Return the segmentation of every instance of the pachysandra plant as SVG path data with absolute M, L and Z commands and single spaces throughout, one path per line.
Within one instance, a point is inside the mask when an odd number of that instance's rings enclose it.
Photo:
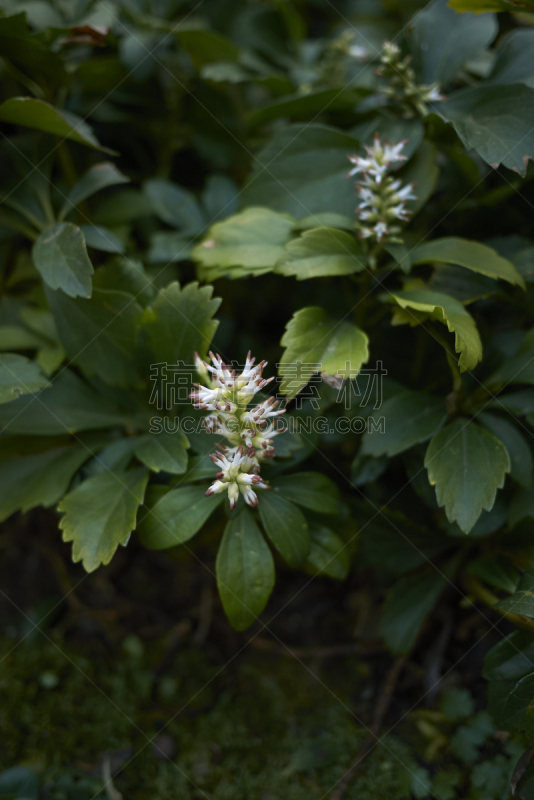
M 486 662 L 486 673 L 508 709 L 501 726 L 531 735 L 532 670 L 515 671 L 511 648 L 531 648 L 532 520 L 534 516 L 534 237 L 529 203 L 533 173 L 534 33 L 524 21 L 532 3 L 433 0 L 409 19 L 410 2 L 352 4 L 350 26 L 317 11 L 316 3 L 257 3 L 212 1 L 198 10 L 200 25 L 182 27 L 182 4 L 161 2 L 162 19 L 135 17 L 119 2 L 112 36 L 82 48 L 64 32 L 87 22 L 57 3 L 48 29 L 39 10 L 0 16 L 0 39 L 4 41 L 0 121 L 3 133 L 0 208 L 0 520 L 42 506 L 50 510 L 75 558 L 90 572 L 141 547 L 212 553 L 223 610 L 239 631 L 257 623 L 273 593 L 276 569 L 287 589 L 296 570 L 337 579 L 353 574 L 348 592 L 365 587 L 367 607 L 382 610 L 381 635 L 392 653 L 416 652 L 422 631 L 431 646 L 436 611 L 461 616 L 451 583 L 471 602 L 499 606 L 522 630 Z M 153 56 L 141 64 L 132 41 L 146 42 L 149 27 L 166 32 Z M 249 348 L 278 364 L 277 388 L 248 354 Z M 244 367 L 229 367 L 212 353 L 236 352 Z M 390 9 L 404 34 L 392 44 Z

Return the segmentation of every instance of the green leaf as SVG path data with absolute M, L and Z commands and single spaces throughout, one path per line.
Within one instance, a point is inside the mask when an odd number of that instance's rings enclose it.
M 350 559 L 347 547 L 344 541 L 329 528 L 315 523 L 309 525 L 311 544 L 310 553 L 304 567 L 314 574 L 324 574 L 338 580 L 343 580 L 347 577 L 350 566 Z
M 193 248 L 194 242 L 190 237 L 176 231 L 155 231 L 150 238 L 150 246 L 146 258 L 147 263 L 152 264 L 163 264 L 166 266 L 175 262 L 185 261 L 189 259 Z
M 273 491 L 285 499 L 316 512 L 327 514 L 338 514 L 340 509 L 340 493 L 337 485 L 324 475 L 316 472 L 303 472 L 285 476 L 272 482 Z
M 288 323 L 281 342 L 285 349 L 279 367 L 279 374 L 282 378 L 279 391 L 290 398 L 295 396 L 304 387 L 311 377 L 296 373 L 287 378 L 288 365 L 300 364 L 316 366 L 315 370 L 327 375 L 337 375 L 353 378 L 369 358 L 368 337 L 363 331 L 351 323 L 344 321 L 338 322 L 330 318 L 324 310 L 319 307 L 305 307 L 296 312 Z
M 193 364 L 194 352 L 198 352 L 201 356 L 205 355 L 217 328 L 218 323 L 213 317 L 221 302 L 219 298 L 212 298 L 213 286 L 199 287 L 195 281 L 182 287 L 177 282 L 173 282 L 159 292 L 152 306 L 145 309 L 142 324 L 142 330 L 153 355 L 152 363 L 159 362 L 176 363 L 181 360 L 187 365 Z
M 515 493 L 510 504 L 508 514 L 508 521 L 510 528 L 514 527 L 525 518 L 534 518 L 534 495 L 530 487 L 527 489 L 521 489 Z
M 22 395 L 35 393 L 41 389 L 48 383 L 48 379 L 41 372 L 38 365 L 23 356 L 7 353 L 0 356 L 0 404 L 11 402 Z
M 364 96 L 369 93 L 369 89 L 355 88 L 331 88 L 314 90 L 303 94 L 290 94 L 277 99 L 257 109 L 250 111 L 248 115 L 248 123 L 252 128 L 282 117 L 290 119 L 300 119 L 323 112 L 326 108 L 328 111 L 343 110 L 352 110 L 357 102 Z
M 366 269 L 366 261 L 361 246 L 355 237 L 343 231 L 332 228 L 325 227 L 305 231 L 300 237 L 289 242 L 285 247 L 285 253 L 280 259 L 274 270 L 277 273 L 288 276 L 294 276 L 299 280 L 319 277 L 351 274 Z
M 413 309 L 447 325 L 449 331 L 455 332 L 455 351 L 460 354 L 459 363 L 461 371 L 472 370 L 482 358 L 482 344 L 474 320 L 461 303 L 447 295 L 427 290 L 412 290 L 388 296 L 388 300 L 395 302 L 403 309 Z M 418 324 L 419 319 L 416 315 L 414 322 Z
M 534 618 L 534 570 L 529 570 L 522 575 L 517 586 L 517 590 L 509 597 L 498 602 L 494 607 L 501 610 L 525 616 L 530 618 Z
M 219 33 L 208 30 L 190 30 L 184 29 L 182 30 L 177 30 L 175 34 L 183 48 L 186 50 L 197 69 L 206 64 L 221 61 L 236 61 L 239 56 L 240 50 L 234 43 Z
M 425 457 L 425 466 L 428 471 L 429 482 L 436 487 L 437 504 L 444 506 L 449 521 L 455 522 L 467 534 L 475 524 L 483 509 L 489 511 L 493 506 L 497 490 L 504 485 L 505 476 L 510 470 L 510 459 L 502 442 L 483 428 L 471 421 L 457 419 L 437 433 L 430 442 Z
M 514 355 L 505 359 L 503 363 L 486 381 L 487 385 L 492 387 L 517 383 L 534 384 L 534 329 L 531 329 L 526 335 Z M 499 404 L 500 397 L 495 403 L 494 407 L 503 408 Z
M 79 226 L 87 246 L 105 252 L 123 254 L 125 250 L 125 246 L 119 237 L 105 227 L 91 224 L 83 224 Z
M 3 102 L 0 106 L 0 120 L 11 124 L 25 126 L 56 135 L 113 155 L 114 151 L 101 146 L 87 123 L 80 117 L 70 112 L 55 107 L 43 100 L 27 97 L 14 97 Z
M 491 413 L 481 413 L 478 418 L 481 424 L 496 436 L 504 445 L 509 455 L 511 464 L 510 477 L 528 490 L 532 484 L 533 464 L 532 451 L 524 436 L 518 431 L 517 427 L 505 419 Z
M 534 710 L 534 672 L 518 681 L 509 696 L 505 704 L 502 718 L 500 721 L 508 730 L 524 730 L 527 724 L 526 715 Z
M 142 218 L 152 216 L 153 210 L 150 201 L 140 189 L 128 187 L 119 189 L 111 195 L 107 195 L 101 198 L 95 206 L 92 218 L 92 222 L 112 227 L 129 224 Z
M 513 592 L 516 590 L 520 574 L 518 570 L 509 562 L 504 559 L 500 556 L 486 556 L 476 559 L 469 564 L 468 569 L 469 574 L 481 579 L 493 586 L 504 591 Z
M 5 432 L 14 434 L 49 435 L 71 433 L 83 430 L 92 430 L 102 428 L 124 427 L 129 422 L 127 416 L 122 414 L 105 399 L 87 386 L 83 381 L 70 371 L 63 371 L 49 388 L 45 388 L 35 395 L 21 397 L 14 401 L 0 406 L 0 427 Z
M 258 507 L 261 521 L 270 540 L 289 566 L 296 567 L 301 566 L 309 555 L 311 546 L 308 525 L 302 512 L 292 503 L 273 492 L 261 492 Z
M 211 174 L 208 178 L 202 196 L 202 201 L 209 224 L 227 218 L 237 213 L 240 200 L 240 190 L 236 183 L 230 178 L 224 175 L 218 174 Z
M 534 47 L 534 30 L 517 28 L 501 38 L 497 47 L 495 60 L 489 78 L 491 82 L 508 84 L 509 83 L 521 82 L 532 87 L 534 86 L 534 66 L 532 58 L 532 54 Z
M 403 515 L 386 509 L 379 515 L 369 502 L 356 505 L 355 519 L 361 531 L 359 541 L 359 551 L 365 562 L 394 574 L 401 574 L 433 560 L 451 547 L 451 542 L 436 528 L 428 529 L 417 524 Z
M 210 229 L 205 240 L 195 248 L 192 255 L 199 264 L 199 274 L 203 281 L 211 281 L 228 273 L 232 277 L 261 274 L 273 270 L 279 258 L 284 257 L 284 245 L 291 239 L 291 232 L 295 224 L 294 220 L 286 214 L 280 214 L 265 208 L 248 208 L 246 210 L 213 225 Z
M 16 766 L 3 771 L 0 775 L 0 797 L 6 800 L 38 800 L 41 792 L 41 782 L 39 773 L 35 770 L 20 766 Z
M 503 258 L 493 249 L 481 243 L 457 237 L 445 237 L 421 244 L 411 252 L 411 260 L 413 264 L 437 262 L 459 265 L 495 279 L 502 279 L 525 288 L 524 280 L 511 261 Z
M 273 557 L 258 527 L 249 511 L 245 509 L 235 518 L 228 522 L 217 554 L 216 567 L 217 583 L 223 607 L 230 622 L 235 629 L 243 630 L 253 624 L 264 609 L 275 584 L 275 570 Z
M 449 84 L 463 64 L 492 42 L 498 30 L 495 18 L 491 15 L 486 15 L 480 18 L 470 14 L 459 15 L 447 6 L 447 0 L 434 0 L 416 14 L 411 27 L 410 48 L 413 57 L 412 64 L 420 83 L 429 84 L 437 81 L 444 87 Z
M 61 221 L 77 206 L 86 199 L 105 188 L 110 186 L 129 182 L 129 178 L 124 175 L 110 162 L 104 162 L 91 166 L 69 193 L 59 213 L 58 218 Z
M 144 184 L 144 190 L 152 206 L 154 213 L 164 222 L 189 234 L 199 233 L 205 226 L 204 215 L 197 200 L 192 193 L 176 184 L 162 179 L 151 179 Z
M 397 177 L 405 183 L 414 183 L 416 199 L 407 201 L 407 209 L 414 215 L 424 208 L 435 190 L 440 172 L 438 165 L 439 155 L 435 146 L 429 140 L 424 140 L 415 154 L 408 163 L 399 173 Z
M 80 296 L 87 298 L 91 297 L 93 267 L 88 257 L 84 237 L 79 227 L 67 222 L 61 222 L 53 225 L 43 231 L 33 245 L 32 254 L 35 265 L 48 285 L 53 289 L 61 289 L 68 295 L 72 297 Z
M 21 350 L 29 349 L 30 350 L 43 346 L 43 340 L 41 336 L 19 325 L 9 325 L 0 325 L 0 351 Z
M 384 473 L 389 465 L 389 459 L 386 457 L 373 458 L 365 455 L 360 451 L 356 456 L 351 465 L 351 482 L 356 487 L 363 486 L 376 480 Z
M 138 468 L 117 474 L 110 472 L 100 474 L 87 479 L 65 496 L 58 506 L 58 510 L 65 513 L 58 523 L 65 542 L 73 542 L 73 562 L 82 561 L 87 572 L 92 572 L 99 566 L 110 562 L 118 546 L 127 544 L 131 533 L 135 527 L 138 508 L 143 501 L 149 473 L 143 468 Z
M 532 671 L 534 663 L 534 638 L 533 634 L 524 630 L 517 630 L 497 643 L 487 654 L 484 662 L 483 677 L 489 681 L 502 680 L 518 680 Z
M 467 305 L 479 299 L 485 298 L 498 293 L 501 288 L 492 279 L 455 265 L 439 264 L 435 266 L 427 287 L 433 291 L 446 294 L 455 298 L 463 304 Z
M 449 0 L 449 6 L 456 11 L 461 12 L 468 12 L 473 11 L 476 15 L 490 11 L 500 12 L 501 11 L 520 11 L 529 12 L 528 4 L 522 0 Z
M 47 291 L 50 307 L 53 313 L 60 339 L 69 358 L 83 369 L 88 376 L 97 375 L 111 385 L 126 388 L 139 385 L 140 379 L 135 360 L 135 344 L 143 313 L 141 306 L 128 294 L 119 291 L 99 290 L 95 288 L 92 299 L 71 298 L 60 292 Z
M 439 114 L 446 121 L 451 123 L 466 148 L 474 148 L 487 163 L 496 168 L 501 164 L 525 177 L 529 158 L 534 158 L 534 89 L 521 84 L 509 84 L 507 85 L 485 85 L 464 89 L 454 93 L 445 101 L 439 105 Z
M 447 417 L 444 400 L 417 392 L 405 391 L 386 400 L 378 411 L 369 417 L 375 422 L 374 426 L 368 427 L 362 438 L 362 454 L 378 457 L 385 454 L 392 457 L 408 449 L 418 443 L 426 441 L 442 427 Z M 382 416 L 385 421 L 382 431 L 378 425 L 378 421 Z
M 4 521 L 16 511 L 25 512 L 37 506 L 49 507 L 57 503 L 67 490 L 73 476 L 78 469 L 91 455 L 91 451 L 81 443 L 71 443 L 67 437 L 57 439 L 49 438 L 3 437 L 0 459 L 0 481 L 3 489 L 0 498 L 0 521 Z
M 354 211 L 357 204 L 357 198 L 353 182 L 346 180 L 349 164 L 346 156 L 361 151 L 359 140 L 337 129 L 315 124 L 299 124 L 286 126 L 275 133 L 272 140 L 259 154 L 249 183 L 243 194 L 243 204 L 258 206 L 263 205 L 278 211 L 288 213 L 298 219 L 322 212 L 334 212 L 354 218 Z
M 207 497 L 205 495 L 206 487 L 192 486 L 183 486 L 172 490 L 160 497 L 152 498 L 149 490 L 147 498 L 148 511 L 138 526 L 138 531 L 141 542 L 150 549 L 164 549 L 176 546 L 189 540 L 199 531 L 209 517 L 225 498 L 224 492 Z
M 384 613 L 381 624 L 380 629 L 388 647 L 395 653 L 407 653 L 415 641 L 421 625 L 426 617 L 430 614 L 447 584 L 447 580 L 444 574 L 434 571 L 429 575 L 407 576 L 399 581 L 388 594 L 384 608 Z
M 187 450 L 189 443 L 182 431 L 178 430 L 174 433 L 164 432 L 143 437 L 136 448 L 135 453 L 140 460 L 153 471 L 158 472 L 162 471 L 174 474 L 181 474 L 185 472 L 187 467 Z
M 118 257 L 99 267 L 94 283 L 95 287 L 101 290 L 119 291 L 127 293 L 143 306 L 150 304 L 154 299 L 157 293 L 157 288 L 145 270 L 142 263 L 127 257 L 122 258 Z

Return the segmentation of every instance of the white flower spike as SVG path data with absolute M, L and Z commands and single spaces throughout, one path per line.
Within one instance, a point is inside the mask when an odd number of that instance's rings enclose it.
M 218 451 L 209 456 L 219 469 L 212 484 L 206 492 L 207 496 L 227 491 L 230 509 L 234 509 L 241 493 L 248 506 L 256 507 L 259 501 L 256 491 L 270 489 L 270 485 L 259 476 L 261 462 L 275 456 L 273 438 L 284 431 L 280 429 L 272 430 L 272 420 L 286 412 L 272 396 L 248 410 L 249 405 L 258 392 L 275 378 L 264 379 L 262 374 L 267 362 L 263 361 L 256 365 L 249 351 L 243 370 L 239 374 L 225 365 L 220 356 L 210 352 L 211 364 L 206 363 L 195 353 L 195 365 L 204 384 L 194 384 L 195 390 L 189 394 L 194 406 L 212 412 L 204 418 L 204 427 L 207 433 L 215 432 L 225 436 L 231 446 L 217 444 Z
M 401 49 L 393 42 L 384 42 L 380 57 L 380 63 L 376 70 L 377 74 L 387 80 L 387 85 L 381 90 L 389 100 L 402 106 L 405 117 L 426 116 L 428 112 L 428 104 L 438 102 L 444 99 L 437 82 L 430 85 L 417 84 L 414 69 L 410 66 L 411 58 L 410 54 L 402 58 Z
M 400 227 L 394 224 L 396 220 L 406 221 L 411 213 L 404 204 L 409 200 L 417 199 L 413 191 L 413 183 L 402 186 L 402 182 L 387 175 L 387 171 L 392 164 L 406 160 L 402 152 L 407 140 L 394 144 L 382 143 L 379 134 L 375 134 L 373 147 L 365 146 L 368 158 L 356 155 L 347 157 L 354 167 L 349 173 L 350 176 L 360 172 L 363 179 L 355 185 L 361 201 L 356 211 L 360 226 L 360 238 L 373 239 L 377 242 L 390 241 L 400 241 L 395 237 L 400 231 Z

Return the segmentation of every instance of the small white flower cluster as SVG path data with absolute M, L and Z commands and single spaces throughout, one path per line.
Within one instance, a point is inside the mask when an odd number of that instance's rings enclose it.
M 374 239 L 379 242 L 386 238 L 395 237 L 401 230 L 399 226 L 391 225 L 394 220 L 407 220 L 410 212 L 405 205 L 408 200 L 417 199 L 412 191 L 414 187 L 412 183 L 403 186 L 400 180 L 395 180 L 386 174 L 391 164 L 407 159 L 400 153 L 407 141 L 405 140 L 393 145 L 381 141 L 377 132 L 372 147 L 366 146 L 367 157 L 354 155 L 347 157 L 354 166 L 349 173 L 349 177 L 361 172 L 362 180 L 355 184 L 361 201 L 357 209 L 357 214 L 360 225 L 360 237 Z
M 260 463 L 274 456 L 273 438 L 284 430 L 274 430 L 269 425 L 272 420 L 286 411 L 278 408 L 279 403 L 271 397 L 249 409 L 255 395 L 275 378 L 263 379 L 262 374 L 267 362 L 263 361 L 256 365 L 249 351 L 243 371 L 238 374 L 224 364 L 221 357 L 210 352 L 211 364 L 206 363 L 195 353 L 195 364 L 198 372 L 205 385 L 195 384 L 195 389 L 190 395 L 194 406 L 212 412 L 203 420 L 206 433 L 220 433 L 228 439 L 230 446 L 218 444 L 218 451 L 210 455 L 211 460 L 221 469 L 206 495 L 227 491 L 231 511 L 235 506 L 241 493 L 249 506 L 254 507 L 258 505 L 258 498 L 254 490 L 271 488 L 260 476 Z
M 402 105 L 406 116 L 411 117 L 418 115 L 425 116 L 428 112 L 427 104 L 444 100 L 438 82 L 428 85 L 416 84 L 415 79 L 415 73 L 410 64 L 412 56 L 408 55 L 403 58 L 399 46 L 392 42 L 384 42 L 382 49 L 379 65 L 375 71 L 378 75 L 388 80 L 388 85 L 382 91 L 389 99 Z

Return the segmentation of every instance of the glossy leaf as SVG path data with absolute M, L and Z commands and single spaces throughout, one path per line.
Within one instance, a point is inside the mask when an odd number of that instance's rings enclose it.
M 138 531 L 142 544 L 151 549 L 164 549 L 176 546 L 189 540 L 199 531 L 212 513 L 225 500 L 223 492 L 207 497 L 205 495 L 206 487 L 194 486 L 179 486 L 160 496 L 153 496 L 149 490 L 147 494 L 147 511 L 138 527 Z
M 273 557 L 258 527 L 249 511 L 245 509 L 234 519 L 228 522 L 217 554 L 216 567 L 217 584 L 224 609 L 232 626 L 238 630 L 244 630 L 254 623 L 264 609 L 274 586 L 275 574 Z
M 110 186 L 129 182 L 129 178 L 124 175 L 110 162 L 104 162 L 92 165 L 68 194 L 64 204 L 60 212 L 58 217 L 60 221 L 82 202 L 101 190 Z
M 14 434 L 18 433 L 38 436 L 71 433 L 78 431 L 104 428 L 123 427 L 129 419 L 109 402 L 92 389 L 72 372 L 68 370 L 61 373 L 51 386 L 44 388 L 37 394 L 23 396 L 12 402 L 0 406 L 0 426 L 4 432 Z
M 0 356 L 0 404 L 11 402 L 22 395 L 32 394 L 40 390 L 48 383 L 48 379 L 42 374 L 37 364 L 20 355 L 5 353 Z
M 274 268 L 279 258 L 284 257 L 284 245 L 290 240 L 295 221 L 287 215 L 274 212 L 266 208 L 250 208 L 211 227 L 206 238 L 193 252 L 193 256 L 199 264 L 200 275 L 203 280 L 213 280 L 226 274 L 236 277 L 261 274 Z
M 290 398 L 295 396 L 306 384 L 311 376 L 306 377 L 303 366 L 312 371 L 319 371 L 327 375 L 338 375 L 348 377 L 354 377 L 369 357 L 368 338 L 364 332 L 350 322 L 344 321 L 338 322 L 331 319 L 324 310 L 318 307 L 307 307 L 296 312 L 288 323 L 281 343 L 285 348 L 279 367 L 279 374 L 282 378 L 279 391 Z M 295 371 L 295 367 L 299 362 L 302 369 Z
M 434 0 L 415 15 L 411 32 L 410 47 L 413 57 L 413 67 L 421 83 L 430 84 L 437 81 L 442 87 L 446 87 L 466 61 L 490 44 L 497 34 L 497 25 L 494 16 L 487 14 L 482 17 L 477 17 L 472 14 L 458 14 L 450 8 L 446 0 Z
M 205 356 L 218 324 L 213 317 L 221 301 L 212 297 L 213 290 L 212 286 L 200 287 L 194 282 L 181 287 L 177 282 L 173 282 L 159 292 L 153 304 L 144 311 L 142 322 L 142 335 L 146 340 L 153 356 L 152 363 L 163 362 L 170 364 L 182 362 L 186 365 L 192 365 L 195 351 Z
M 534 89 L 521 84 L 483 85 L 457 91 L 439 106 L 439 113 L 446 121 L 451 122 L 462 142 L 467 149 L 473 148 L 491 166 L 496 167 L 502 164 L 523 176 L 526 174 L 528 160 L 534 157 Z
M 104 226 L 98 226 L 90 224 L 84 224 L 79 226 L 83 234 L 86 245 L 95 249 L 105 252 L 123 254 L 126 248 L 120 238 Z
M 270 143 L 260 152 L 249 183 L 243 194 L 244 205 L 266 206 L 277 211 L 288 213 L 298 219 L 322 212 L 333 212 L 346 215 L 353 218 L 356 201 L 354 187 L 351 181 L 345 180 L 349 166 L 347 155 L 361 151 L 359 140 L 335 128 L 314 124 L 286 126 L 276 133 Z M 263 164 L 269 164 L 268 170 L 264 168 Z
M 71 297 L 91 297 L 93 268 L 87 253 L 84 236 L 79 227 L 67 222 L 62 222 L 45 229 L 38 237 L 33 247 L 32 254 L 35 265 L 48 285 L 53 289 L 60 289 Z
M 534 637 L 532 633 L 524 630 L 517 630 L 507 636 L 491 649 L 485 657 L 483 675 L 488 680 L 510 680 L 517 681 L 534 670 Z
M 534 331 L 530 330 L 524 337 L 518 349 L 511 357 L 507 357 L 502 364 L 487 380 L 488 386 L 499 386 L 518 383 L 534 384 Z
M 384 615 L 382 619 L 380 630 L 389 648 L 395 653 L 407 653 L 414 643 L 420 628 L 425 618 L 429 615 L 447 584 L 445 576 L 436 570 L 430 574 L 405 577 L 398 582 L 389 593 L 384 608 Z
M 44 132 L 53 134 L 64 139 L 68 139 L 101 151 L 114 154 L 114 152 L 100 145 L 88 124 L 80 117 L 70 112 L 55 107 L 41 99 L 26 97 L 13 97 L 3 102 L 0 106 L 0 121 L 37 129 Z
M 143 437 L 135 449 L 135 453 L 140 460 L 153 471 L 158 472 L 162 471 L 174 474 L 183 474 L 187 467 L 187 450 L 189 444 L 185 435 L 179 430 L 174 433 L 164 432 Z
M 474 320 L 461 303 L 447 295 L 427 290 L 413 290 L 391 295 L 390 300 L 396 302 L 403 309 L 412 309 L 443 323 L 447 326 L 448 330 L 455 333 L 455 349 L 459 355 L 459 363 L 461 370 L 472 370 L 482 358 L 482 344 Z M 413 324 L 418 324 L 421 319 L 413 314 L 413 322 L 409 311 L 405 319 Z
M 534 45 L 534 32 L 530 29 L 523 29 L 519 28 L 511 31 L 500 39 L 496 52 L 496 57 L 489 77 L 489 81 L 500 83 L 510 83 L 521 82 L 534 88 L 534 67 L 532 56 Z
M 111 385 L 126 388 L 138 384 L 140 379 L 135 360 L 135 344 L 143 313 L 141 306 L 135 302 L 131 296 L 123 292 L 95 289 L 90 300 L 68 297 L 62 292 L 48 292 L 48 297 L 61 341 L 69 358 L 81 367 L 88 376 L 97 375 Z
M 337 485 L 324 475 L 316 472 L 303 472 L 284 476 L 278 480 L 273 481 L 273 491 L 282 497 L 303 507 L 319 513 L 330 514 L 340 513 L 340 493 Z
M 411 253 L 411 260 L 413 264 L 437 262 L 455 264 L 496 279 L 502 279 L 525 288 L 524 280 L 511 261 L 503 258 L 493 249 L 480 243 L 457 237 L 445 237 L 424 243 L 416 247 Z
M 485 412 L 479 415 L 479 422 L 501 440 L 507 451 L 511 462 L 510 477 L 525 488 L 530 489 L 532 482 L 533 466 L 533 460 L 531 447 L 525 437 L 515 425 L 499 416 Z
M 82 561 L 87 572 L 93 571 L 100 565 L 109 563 L 119 545 L 125 546 L 128 542 L 131 532 L 135 528 L 138 508 L 143 501 L 149 473 L 142 467 L 121 473 L 106 472 L 87 479 L 65 496 L 58 506 L 58 510 L 64 513 L 59 522 L 64 542 L 73 542 L 73 558 L 75 562 Z
M 344 541 L 329 528 L 325 526 L 314 523 L 309 526 L 311 542 L 310 553 L 304 566 L 311 572 L 319 575 L 323 574 L 338 580 L 343 580 L 347 577 L 350 566 L 350 559 L 347 547 Z
M 0 459 L 0 479 L 2 486 L 0 501 L 0 522 L 19 510 L 25 512 L 39 505 L 47 507 L 54 506 L 67 490 L 73 476 L 80 466 L 91 457 L 91 450 L 78 442 L 71 442 L 66 438 L 48 438 L 34 439 L 23 437 L 3 437 Z
M 291 94 L 277 99 L 258 109 L 254 109 L 248 116 L 248 122 L 253 127 L 265 124 L 281 117 L 292 119 L 302 119 L 308 116 L 323 112 L 326 109 L 333 111 L 353 108 L 357 101 L 368 92 L 364 89 L 356 89 L 349 87 L 344 89 L 321 89 L 303 94 Z
M 524 730 L 527 723 L 526 717 L 528 712 L 534 710 L 534 673 L 520 679 L 510 694 L 505 704 L 502 720 L 506 728 L 511 730 L 518 729 Z
M 273 492 L 263 491 L 260 495 L 258 508 L 264 529 L 271 542 L 280 553 L 289 566 L 297 567 L 302 565 L 310 553 L 310 536 L 307 522 L 303 514 L 294 504 Z
M 521 577 L 515 592 L 507 598 L 498 602 L 495 607 L 501 610 L 529 617 L 534 619 L 534 571 L 531 570 L 524 573 Z
M 205 219 L 198 202 L 192 193 L 176 184 L 160 179 L 152 179 L 145 183 L 144 190 L 152 206 L 154 213 L 166 223 L 187 233 L 195 234 L 201 231 L 205 226 Z
M 407 391 L 389 398 L 385 401 L 379 410 L 369 417 L 376 423 L 373 427 L 368 427 L 362 438 L 362 454 L 378 457 L 385 454 L 391 457 L 400 453 L 418 443 L 426 441 L 441 428 L 447 417 L 445 405 L 442 399 L 420 393 Z M 383 431 L 378 425 L 378 420 L 383 417 L 385 421 Z
M 360 244 L 354 237 L 343 231 L 332 228 L 324 227 L 305 231 L 300 237 L 289 242 L 285 247 L 285 251 L 275 268 L 274 272 L 287 276 L 294 276 L 299 280 L 328 276 L 344 275 L 358 272 L 366 268 L 366 260 Z
M 449 521 L 454 522 L 466 533 L 471 530 L 483 510 L 489 511 L 493 506 L 497 490 L 504 485 L 505 476 L 510 470 L 510 461 L 507 451 L 500 440 L 474 422 L 459 418 L 438 432 L 431 440 L 426 453 L 425 462 L 430 483 L 436 486 L 436 494 L 439 506 L 444 506 Z

